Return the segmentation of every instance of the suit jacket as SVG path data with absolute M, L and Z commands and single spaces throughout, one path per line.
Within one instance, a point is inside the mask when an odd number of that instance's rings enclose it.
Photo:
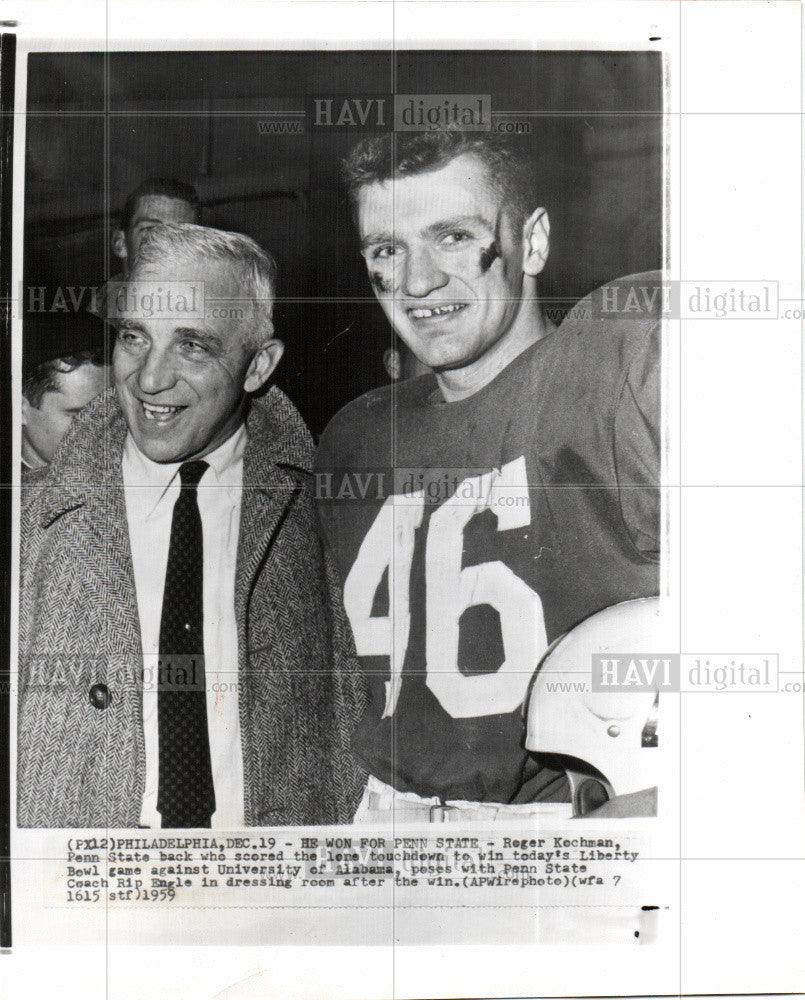
M 126 426 L 113 389 L 95 399 L 74 422 L 51 465 L 29 477 L 23 491 L 21 528 L 20 679 L 18 723 L 18 825 L 41 827 L 137 827 L 144 789 L 144 748 L 142 714 L 142 650 L 121 469 Z M 239 703 L 244 771 L 245 820 L 248 825 L 297 825 L 350 822 L 365 778 L 351 755 L 348 740 L 365 698 L 337 581 L 315 531 L 311 484 L 312 441 L 299 414 L 281 391 L 273 387 L 263 399 L 254 401 L 249 414 L 235 591 L 239 652 Z M 98 684 L 107 687 L 110 696 L 98 698 Z

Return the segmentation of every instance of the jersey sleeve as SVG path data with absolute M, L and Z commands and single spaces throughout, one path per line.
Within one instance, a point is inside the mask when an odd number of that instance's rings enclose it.
M 617 406 L 614 421 L 614 456 L 622 517 L 627 531 L 636 550 L 647 558 L 659 560 L 660 544 L 660 504 L 661 436 L 660 432 L 661 388 L 660 325 L 653 324 L 635 354 L 629 368 Z

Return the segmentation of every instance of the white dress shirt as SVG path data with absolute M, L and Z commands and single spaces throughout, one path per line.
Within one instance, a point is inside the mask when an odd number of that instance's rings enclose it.
M 197 489 L 203 539 L 203 578 L 204 648 L 209 739 L 216 806 L 211 825 L 217 830 L 244 826 L 243 769 L 238 691 L 238 642 L 234 600 L 236 563 L 242 495 L 243 459 L 247 436 L 244 424 L 226 441 L 203 459 L 209 464 Z M 179 464 L 159 464 L 145 457 L 128 434 L 124 445 L 122 471 L 130 542 L 142 640 L 144 666 L 143 713 L 146 770 L 141 825 L 159 829 L 162 820 L 157 809 L 159 757 L 157 670 L 162 603 L 174 504 L 180 492 Z

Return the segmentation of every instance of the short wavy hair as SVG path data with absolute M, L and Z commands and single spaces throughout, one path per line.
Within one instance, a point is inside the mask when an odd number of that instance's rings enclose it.
M 201 203 L 197 191 L 193 185 L 171 178 L 154 177 L 146 179 L 128 195 L 121 214 L 120 226 L 124 231 L 129 228 L 140 199 L 151 196 L 160 196 L 184 202 L 191 206 L 196 224 L 201 222 Z
M 237 299 L 240 304 L 244 299 L 250 303 L 252 314 L 250 328 L 243 338 L 249 346 L 256 347 L 265 339 L 266 330 L 273 332 L 273 308 L 276 295 L 277 269 L 274 258 L 249 237 L 243 234 L 185 223 L 161 223 L 147 230 L 136 254 L 132 271 L 161 263 L 165 258 L 192 263 L 201 260 L 228 264 L 232 267 L 241 285 L 242 295 Z
M 342 177 L 347 186 L 354 214 L 356 214 L 358 194 L 368 184 L 439 170 L 461 155 L 472 154 L 486 165 L 491 184 L 499 193 L 513 223 L 520 228 L 539 203 L 536 197 L 537 180 L 534 161 L 524 148 L 507 137 L 493 133 L 465 132 L 453 128 L 415 133 L 390 133 L 368 136 L 353 147 L 341 164 Z
M 23 370 L 22 394 L 34 408 L 39 408 L 46 393 L 56 391 L 62 386 L 60 377 L 86 365 L 104 367 L 108 362 L 102 349 L 81 351 L 46 361 L 29 370 Z

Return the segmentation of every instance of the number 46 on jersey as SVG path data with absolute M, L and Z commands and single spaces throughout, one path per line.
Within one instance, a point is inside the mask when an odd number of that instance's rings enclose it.
M 532 522 L 525 459 L 523 455 L 493 471 L 464 479 L 456 490 L 430 517 L 425 544 L 425 611 L 426 685 L 453 718 L 468 718 L 515 711 L 524 701 L 532 674 L 547 644 L 542 603 L 537 593 L 499 559 L 461 568 L 465 527 L 475 515 L 490 509 L 496 519 L 498 532 L 527 527 Z M 383 717 L 393 716 L 399 697 L 411 623 L 410 584 L 416 530 L 422 529 L 425 500 L 424 490 L 408 495 L 389 495 L 363 541 L 345 584 L 344 596 L 359 655 L 390 657 L 390 680 L 386 682 L 386 701 Z M 458 670 L 459 621 L 466 608 L 489 604 L 499 613 L 505 658 L 496 672 L 468 676 Z M 388 570 L 389 616 L 372 617 L 374 599 Z

